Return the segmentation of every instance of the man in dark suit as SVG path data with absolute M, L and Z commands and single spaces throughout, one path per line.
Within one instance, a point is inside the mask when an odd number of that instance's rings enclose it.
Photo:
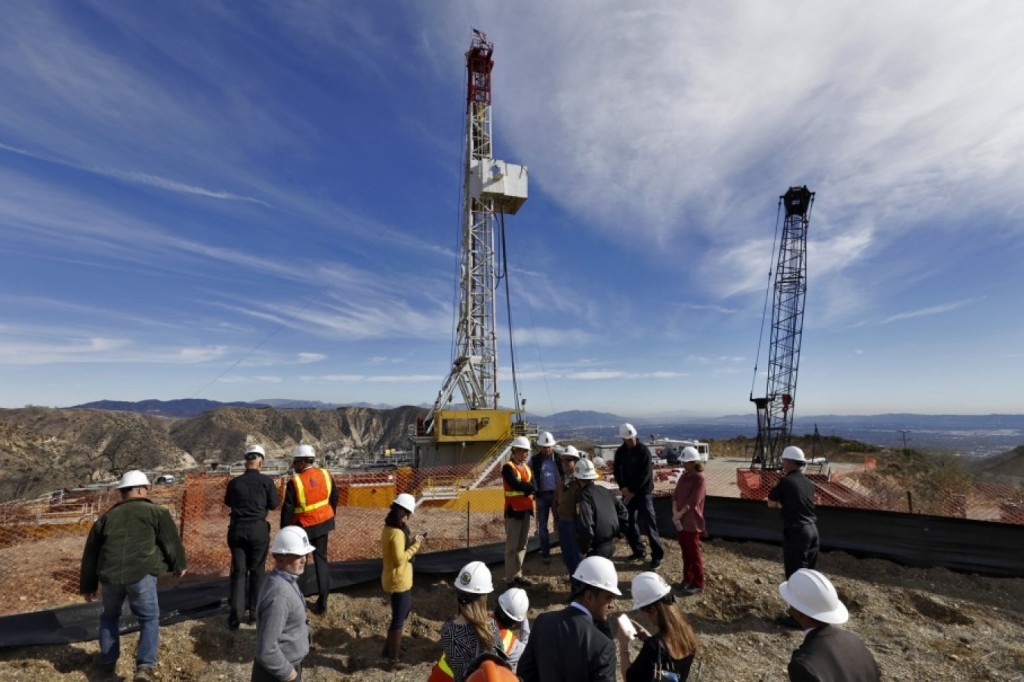
M 614 682 L 616 678 L 616 651 L 606 623 L 615 597 L 620 595 L 617 573 L 611 561 L 601 556 L 590 556 L 582 560 L 573 576 L 576 587 L 573 602 L 563 610 L 545 613 L 538 616 L 532 628 L 529 640 L 518 664 L 517 673 L 524 682 Z
M 801 568 L 779 586 L 780 595 L 790 605 L 789 613 L 806 633 L 803 643 L 793 654 L 788 667 L 789 679 L 793 682 L 877 682 L 882 678 L 877 662 L 859 637 L 851 632 L 835 627 L 848 621 L 848 612 L 830 581 L 821 573 L 811 569 Z

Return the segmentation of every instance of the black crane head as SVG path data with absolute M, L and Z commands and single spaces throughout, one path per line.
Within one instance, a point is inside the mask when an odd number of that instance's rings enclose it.
M 797 215 L 802 217 L 806 215 L 815 194 L 804 185 L 799 187 L 790 187 L 783 197 L 787 217 Z

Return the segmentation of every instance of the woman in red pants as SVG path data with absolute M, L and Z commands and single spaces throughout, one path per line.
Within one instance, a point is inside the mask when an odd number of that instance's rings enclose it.
M 704 466 L 696 449 L 688 446 L 683 449 L 681 459 L 685 473 L 678 480 L 673 497 L 673 518 L 677 531 L 677 539 L 681 549 L 684 569 L 683 574 L 682 592 L 688 596 L 697 594 L 703 591 L 705 579 L 699 537 L 706 534 L 704 515 L 706 484 L 703 472 Z

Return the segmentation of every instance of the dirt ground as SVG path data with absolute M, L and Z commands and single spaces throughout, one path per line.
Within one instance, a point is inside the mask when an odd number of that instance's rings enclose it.
M 1024 680 L 1024 614 L 1024 579 L 1000 579 L 963 575 L 943 569 L 917 569 L 836 552 L 823 555 L 817 567 L 832 578 L 852 615 L 846 627 L 860 634 L 879 661 L 885 680 Z M 769 681 L 786 679 L 786 664 L 802 634 L 776 625 L 771 620 L 784 609 L 776 588 L 782 576 L 780 547 L 715 540 L 703 545 L 708 581 L 704 594 L 678 602 L 700 637 L 702 647 L 691 680 Z M 412 615 L 406 629 L 405 659 L 415 665 L 399 674 L 387 671 L 379 657 L 390 608 L 376 583 L 332 593 L 328 614 L 313 616 L 314 648 L 307 660 L 303 679 L 309 682 L 357 679 L 368 682 L 425 680 L 437 656 L 440 625 L 455 612 L 450 577 L 416 576 Z M 237 633 L 227 630 L 225 615 L 162 627 L 158 679 L 180 681 L 248 680 L 256 629 L 245 624 Z M 97 647 L 96 641 L 70 645 L 0 650 L 0 680 L 99 680 L 86 672 Z M 538 580 L 530 590 L 531 619 L 541 612 L 562 608 L 569 593 L 558 555 L 546 567 L 536 554 L 527 558 L 526 572 Z M 681 559 L 674 543 L 660 571 L 672 584 L 681 581 Z M 136 634 L 122 639 L 123 655 L 117 672 L 131 680 Z M 623 587 L 645 566 L 616 557 Z M 631 602 L 623 597 L 619 610 L 628 609 Z M 500 566 L 491 567 L 500 582 Z M 623 543 L 618 555 L 628 553 Z

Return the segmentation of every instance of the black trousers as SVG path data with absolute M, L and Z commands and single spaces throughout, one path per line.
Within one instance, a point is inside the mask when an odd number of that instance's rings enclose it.
M 313 556 L 314 560 L 312 567 L 307 560 L 301 582 L 304 587 L 312 584 L 314 572 L 318 595 L 317 606 L 321 610 L 326 609 L 327 601 L 331 586 L 328 562 L 328 547 L 329 533 L 325 533 L 309 539 L 314 548 Z
M 615 549 L 615 538 L 598 542 L 592 545 L 586 556 L 600 556 L 609 559 L 609 560 L 613 558 Z
M 654 509 L 652 493 L 645 495 L 634 495 L 626 505 L 628 516 L 628 521 L 624 533 L 634 553 L 643 554 L 645 549 L 640 537 L 642 533 L 648 537 L 651 547 L 651 559 L 657 561 L 663 560 L 664 551 L 660 538 Z
M 260 589 L 264 576 L 269 544 L 269 523 L 264 520 L 231 523 L 228 532 L 228 543 L 231 553 L 231 564 L 229 598 L 229 622 L 237 624 L 247 609 L 254 618 Z
M 819 548 L 819 538 L 816 526 L 812 523 L 784 528 L 783 549 L 785 575 L 787 579 L 800 568 L 815 569 Z

